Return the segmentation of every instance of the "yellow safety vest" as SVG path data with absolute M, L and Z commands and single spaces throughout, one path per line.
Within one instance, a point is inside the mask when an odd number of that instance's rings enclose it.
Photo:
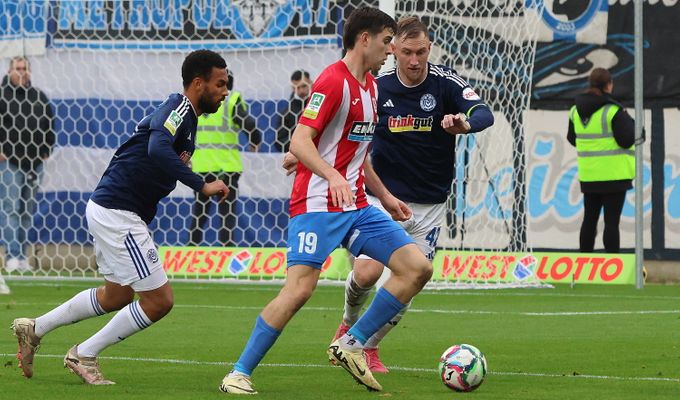
M 243 166 L 239 149 L 239 136 L 240 127 L 234 120 L 234 116 L 237 106 L 244 107 L 240 92 L 233 91 L 221 105 L 215 113 L 209 114 L 202 114 L 198 119 L 198 126 L 195 145 L 196 149 L 192 157 L 192 170 L 197 173 L 218 172 L 242 172 Z
M 629 149 L 622 148 L 617 144 L 613 134 L 612 121 L 620 106 L 613 104 L 607 104 L 599 109 L 584 123 L 575 106 L 570 109 L 570 119 L 573 124 L 576 137 L 576 145 L 579 180 L 583 182 L 595 182 L 633 179 L 635 175 L 635 153 L 634 146 Z

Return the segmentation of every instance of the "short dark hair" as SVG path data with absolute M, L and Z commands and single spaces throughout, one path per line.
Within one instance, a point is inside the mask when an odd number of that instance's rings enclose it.
M 307 79 L 310 79 L 310 73 L 304 70 L 295 70 L 291 75 L 290 80 L 293 81 L 299 81 L 303 79 L 303 77 Z
M 354 10 L 347 19 L 344 26 L 343 39 L 343 46 L 345 50 L 353 49 L 356 43 L 357 36 L 363 32 L 367 32 L 372 35 L 378 34 L 387 28 L 395 32 L 397 31 L 397 25 L 393 18 L 384 12 L 376 8 L 370 7 L 361 7 Z
M 188 88 L 191 83 L 196 77 L 200 77 L 205 80 L 209 80 L 212 72 L 213 67 L 223 69 L 227 67 L 226 61 L 218 54 L 210 50 L 203 49 L 191 52 L 184 60 L 181 71 L 184 89 Z
M 416 16 L 409 16 L 400 19 L 397 24 L 397 29 L 395 35 L 398 38 L 402 40 L 418 38 L 422 32 L 427 37 L 429 37 L 428 29 L 427 25 L 423 22 Z
M 608 70 L 603 68 L 596 68 L 591 71 L 588 79 L 590 88 L 594 88 L 603 91 L 608 84 L 612 81 L 611 76 Z

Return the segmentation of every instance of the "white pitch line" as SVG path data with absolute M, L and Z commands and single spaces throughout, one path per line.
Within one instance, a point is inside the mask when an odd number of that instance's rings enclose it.
M 613 311 L 571 311 L 551 312 L 507 311 L 483 310 L 457 310 L 435 309 L 427 309 L 411 308 L 408 312 L 417 313 L 424 313 L 458 315 L 500 315 L 533 316 L 597 316 L 601 315 L 605 316 L 609 315 L 613 316 L 618 315 L 646 315 L 669 314 L 680 314 L 680 310 L 635 310 Z M 262 310 L 263 306 L 241 306 L 219 305 L 176 304 L 173 308 L 200 309 L 210 309 L 233 310 L 245 311 L 254 310 Z M 344 309 L 337 307 L 319 307 L 309 306 L 301 308 L 301 311 L 306 311 L 339 312 Z M 59 305 L 62 303 L 37 303 L 9 302 L 7 303 L 0 303 L 0 306 L 32 306 Z
M 568 298 L 584 298 L 617 299 L 672 300 L 680 300 L 680 296 L 660 296 L 626 295 L 592 294 L 566 293 L 554 293 L 550 291 L 531 289 L 522 292 L 499 290 L 490 291 L 486 290 L 481 291 L 467 290 L 445 289 L 423 290 L 418 296 L 469 296 L 492 297 L 502 297 L 506 296 L 515 297 L 545 297 Z M 217 287 L 213 285 L 229 285 L 228 291 L 247 291 L 280 292 L 281 285 L 264 286 L 254 283 L 250 286 L 236 285 L 232 285 L 222 282 L 207 282 L 204 284 L 193 282 L 189 282 L 173 281 L 173 285 L 182 286 L 182 290 L 210 290 Z M 55 282 L 35 281 L 19 281 L 15 280 L 10 282 L 10 286 L 28 286 L 33 287 L 37 286 L 50 287 L 80 287 L 87 286 L 86 282 L 78 283 L 66 281 L 59 283 Z
M 583 374 L 582 375 L 546 373 L 514 372 L 490 371 L 488 374 L 502 376 L 520 376 L 546 378 L 567 378 L 590 379 L 608 380 L 631 381 L 672 382 L 680 383 L 680 378 L 644 377 L 633 377 Z M 99 360 L 127 361 L 140 362 L 147 362 L 164 364 L 219 366 L 231 367 L 235 363 L 225 362 L 173 359 L 147 358 L 131 357 L 99 356 Z M 325 364 L 305 364 L 283 363 L 263 363 L 258 366 L 262 367 L 325 368 L 335 368 Z M 420 368 L 393 366 L 388 366 L 390 370 L 409 372 L 418 372 L 437 373 L 437 369 L 433 368 Z M 36 357 L 43 358 L 54 358 L 61 359 L 65 356 L 54 354 L 36 354 Z M 0 357 L 14 356 L 16 354 L 0 353 Z

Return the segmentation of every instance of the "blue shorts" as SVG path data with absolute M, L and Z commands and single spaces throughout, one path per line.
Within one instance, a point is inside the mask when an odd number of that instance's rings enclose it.
M 393 252 L 404 245 L 414 242 L 402 227 L 383 212 L 372 206 L 369 206 L 358 210 L 342 212 L 316 212 L 297 215 L 291 219 L 288 228 L 288 242 L 287 263 L 288 267 L 301 264 L 320 269 L 330 253 L 341 244 L 356 256 L 360 254 L 365 254 L 386 265 Z

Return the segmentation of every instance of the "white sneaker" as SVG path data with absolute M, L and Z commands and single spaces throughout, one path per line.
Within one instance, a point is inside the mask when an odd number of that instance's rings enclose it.
M 252 382 L 249 376 L 238 374 L 233 374 L 233 376 L 231 372 L 225 376 L 219 388 L 223 393 L 253 395 L 259 393 L 252 387 Z

